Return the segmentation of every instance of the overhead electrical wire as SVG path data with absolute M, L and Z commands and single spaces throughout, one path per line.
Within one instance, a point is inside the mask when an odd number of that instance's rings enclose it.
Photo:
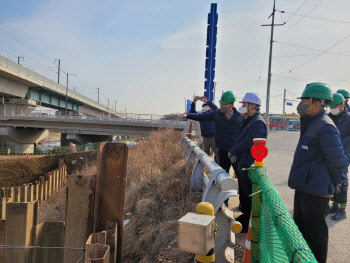
M 276 40 L 283 36 L 284 35 L 288 32 L 303 20 L 306 17 L 302 17 L 300 20 L 295 23 L 280 35 L 274 40 Z M 298 14 L 296 14 L 306 2 L 307 1 L 305 1 L 298 10 L 291 15 L 287 20 L 286 23 L 290 20 L 290 18 Z M 321 0 L 318 4 L 311 9 L 306 15 L 308 15 L 324 1 L 325 0 Z
M 305 18 L 309 18 L 319 20 L 333 22 L 339 23 L 350 24 L 350 22 L 349 21 L 345 21 L 330 19 L 326 18 L 316 17 L 305 15 L 296 14 L 294 15 L 299 16 Z M 285 11 L 284 11 L 282 12 L 284 13 L 289 14 L 293 14 Z

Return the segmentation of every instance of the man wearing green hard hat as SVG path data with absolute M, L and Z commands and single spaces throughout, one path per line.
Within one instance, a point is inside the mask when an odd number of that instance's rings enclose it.
M 234 106 L 236 99 L 234 95 L 231 91 L 227 91 L 222 94 L 220 101 L 220 108 L 210 112 L 200 113 L 187 113 L 179 115 L 179 119 L 186 118 L 199 121 L 214 121 L 215 127 L 215 144 L 218 149 L 218 158 L 219 164 L 228 174 L 231 166 L 231 164 L 236 174 L 237 172 L 237 166 L 232 164 L 228 156 L 228 152 L 233 146 L 240 133 L 240 130 L 243 118 L 243 115 L 238 112 Z M 208 101 L 208 105 L 211 106 L 212 102 Z
M 303 235 L 318 262 L 323 263 L 327 261 L 328 239 L 328 227 L 325 218 L 329 211 L 329 201 L 335 192 L 339 192 L 342 179 L 348 166 L 348 159 L 344 152 L 339 132 L 331 118 L 326 115 L 325 108 L 331 102 L 333 98 L 331 90 L 326 84 L 320 83 L 310 83 L 305 88 L 300 98 L 301 101 L 296 109 L 300 115 L 301 128 L 300 137 L 295 153 L 289 177 L 288 184 L 290 188 L 295 189 L 293 218 L 296 224 Z
M 349 112 L 350 110 L 350 105 L 348 103 L 348 99 L 350 98 L 350 94 L 347 90 L 343 89 L 340 89 L 336 92 L 338 93 L 342 95 L 343 95 L 343 96 L 345 99 L 345 107 Z
M 333 101 L 329 104 L 330 110 L 329 117 L 332 119 L 340 133 L 341 139 L 345 153 L 350 161 L 350 114 L 345 106 L 345 99 L 342 94 L 338 93 L 333 93 Z M 348 172 L 348 168 L 342 179 L 340 188 L 340 192 L 334 194 L 332 199 L 333 203 L 332 207 L 330 211 L 332 214 L 331 218 L 334 220 L 340 220 L 346 218 L 346 211 L 345 211 L 347 200 L 348 182 L 348 178 L 347 174 Z

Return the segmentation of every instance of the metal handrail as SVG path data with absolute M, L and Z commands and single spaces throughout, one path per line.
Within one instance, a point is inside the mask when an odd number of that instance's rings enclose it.
M 216 219 L 219 229 L 218 235 L 215 239 L 215 252 L 216 262 L 230 262 L 226 256 L 225 251 L 229 248 L 234 255 L 233 245 L 235 241 L 234 233 L 231 231 L 233 225 L 241 224 L 233 218 L 233 212 L 226 207 L 225 200 L 231 197 L 237 196 L 238 188 L 238 182 L 233 178 L 203 151 L 185 135 L 188 134 L 188 129 L 192 121 L 188 121 L 187 125 L 184 131 L 181 135 L 181 140 L 184 145 L 184 155 L 187 160 L 186 169 L 187 173 L 192 168 L 190 188 L 195 194 L 203 194 L 202 201 L 211 203 L 213 205 Z M 210 173 L 210 177 L 206 175 Z M 203 188 L 205 189 L 203 193 Z
M 18 119 L 24 119 L 28 118 L 33 119 L 57 119 L 80 120 L 99 120 L 115 122 L 116 121 L 128 122 L 143 123 L 150 123 L 157 124 L 165 126 L 172 125 L 175 120 L 171 120 L 161 119 L 167 117 L 164 115 L 147 114 L 143 114 L 125 113 L 124 117 L 115 116 L 117 115 L 109 116 L 103 114 L 99 116 L 91 115 L 78 115 L 76 116 L 69 114 L 66 115 L 65 112 L 45 110 L 43 111 L 36 111 L 31 113 L 27 113 L 22 111 L 19 114 L 12 110 L 5 110 L 0 113 L 0 120 L 6 120 L 15 118 Z M 176 127 L 184 127 L 186 124 L 186 122 L 178 122 Z

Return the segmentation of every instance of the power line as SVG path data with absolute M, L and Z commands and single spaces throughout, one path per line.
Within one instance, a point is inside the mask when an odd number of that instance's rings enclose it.
M 302 17 L 302 18 L 289 28 L 279 36 L 276 39 L 276 40 L 283 36 L 284 35 L 298 24 L 306 17 Z M 325 0 L 321 0 L 318 4 L 311 9 L 307 14 L 308 15 L 324 1 Z M 300 8 L 299 9 L 285 22 L 289 21 L 289 20 L 292 16 L 296 15 L 296 13 Z M 307 2 L 305 1 L 302 5 L 301 7 Z
M 350 34 L 348 35 L 324 51 L 316 56 L 301 64 L 291 69 L 291 71 L 292 71 L 305 65 L 317 58 L 326 53 L 333 48 L 338 45 L 342 42 L 346 40 L 346 39 L 350 37 Z
M 301 6 L 287 19 L 286 23 L 301 9 L 306 3 L 308 0 L 305 0 Z
M 297 55 L 293 55 L 287 56 L 289 55 L 285 56 L 279 56 L 273 57 L 273 59 L 280 58 L 288 58 L 299 57 L 314 56 L 320 54 L 318 53 L 316 54 L 311 54 Z
M 324 52 L 324 50 L 317 49 L 308 47 L 306 47 L 298 45 L 287 43 L 275 41 L 275 43 L 282 45 L 291 46 L 304 49 L 315 51 Z M 350 56 L 350 54 L 334 52 L 329 52 L 329 51 L 325 53 L 331 54 L 345 56 Z M 317 55 L 319 54 L 314 54 Z
M 294 14 L 297 16 L 299 16 L 304 18 L 308 18 L 320 20 L 334 22 L 348 24 L 350 24 L 350 22 L 346 21 L 336 20 L 324 18 L 319 17 L 315 17 L 306 15 Z M 283 13 L 291 14 L 292 13 L 286 12 L 284 11 Z

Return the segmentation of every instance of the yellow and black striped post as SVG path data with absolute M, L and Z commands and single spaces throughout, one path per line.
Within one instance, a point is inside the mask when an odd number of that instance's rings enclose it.
M 200 202 L 196 207 L 196 213 L 200 214 L 211 215 L 209 216 L 214 216 L 214 208 L 212 204 L 208 202 Z M 215 253 L 214 249 L 215 245 L 214 244 L 212 248 L 205 256 L 203 255 L 196 255 L 197 262 L 202 263 L 211 263 L 215 262 Z

